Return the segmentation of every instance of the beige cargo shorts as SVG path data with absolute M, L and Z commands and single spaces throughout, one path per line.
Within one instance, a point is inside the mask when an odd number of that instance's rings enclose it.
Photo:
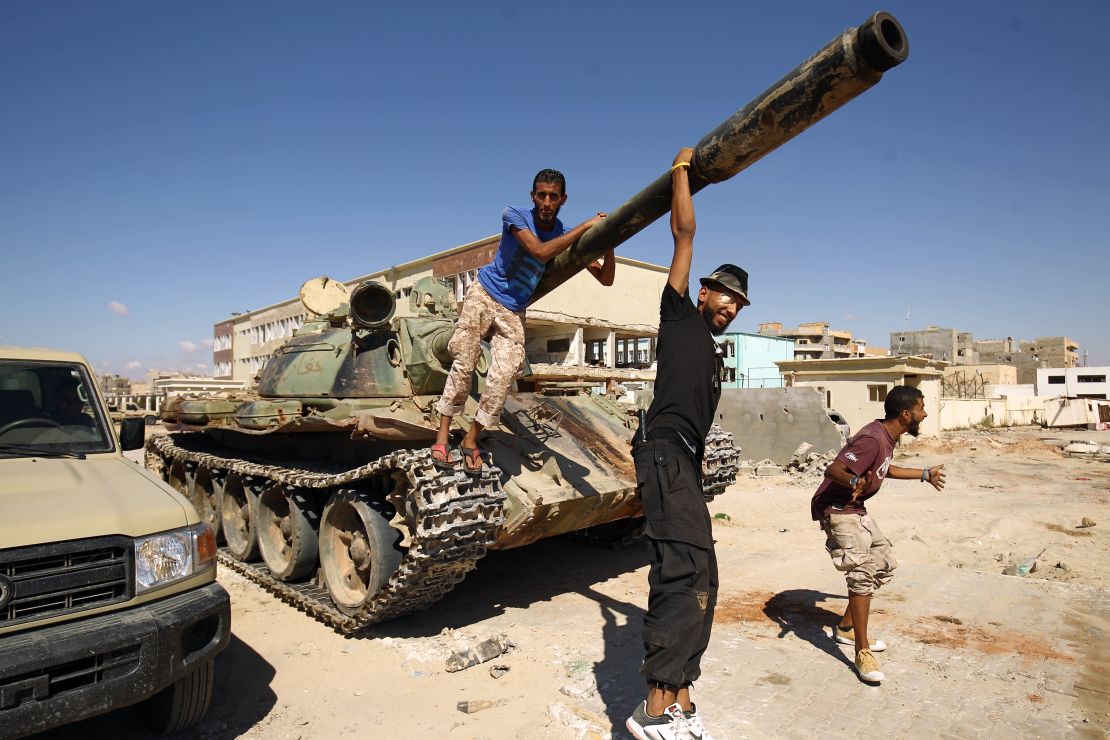
M 861 595 L 870 595 L 881 586 L 889 583 L 897 566 L 890 541 L 882 534 L 874 520 L 869 514 L 831 514 L 822 518 L 821 526 L 827 537 L 825 546 L 836 568 L 845 574 L 849 593 Z

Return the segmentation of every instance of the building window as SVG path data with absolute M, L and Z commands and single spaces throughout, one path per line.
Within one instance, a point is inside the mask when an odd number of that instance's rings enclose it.
M 454 285 L 457 301 L 462 302 L 464 298 L 466 290 L 477 278 L 477 269 L 460 273 L 452 278 Z
M 570 349 L 570 338 L 563 338 L 561 339 L 549 339 L 547 342 L 547 352 L 551 353 L 560 352 L 568 352 Z
M 586 343 L 586 361 L 591 364 L 605 364 L 607 360 L 607 342 L 604 338 L 600 340 L 593 340 Z
M 1082 383 L 1106 383 L 1106 375 L 1079 375 L 1077 378 L 1077 382 Z
M 873 402 L 882 402 L 886 400 L 888 390 L 887 385 L 884 384 L 880 385 L 868 385 L 869 400 Z
M 1051 375 L 1047 376 L 1047 380 L 1048 384 L 1065 384 L 1065 375 Z

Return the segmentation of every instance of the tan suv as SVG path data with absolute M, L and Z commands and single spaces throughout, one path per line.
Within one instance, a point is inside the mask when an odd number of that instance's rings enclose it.
M 74 353 L 0 347 L 0 737 L 18 737 L 135 703 L 150 729 L 164 734 L 185 729 L 202 718 L 211 702 L 215 658 L 230 638 L 230 597 L 216 582 L 216 543 L 212 532 L 187 500 L 120 452 L 142 447 L 145 429 L 142 417 L 122 419 L 118 440 L 88 362 Z

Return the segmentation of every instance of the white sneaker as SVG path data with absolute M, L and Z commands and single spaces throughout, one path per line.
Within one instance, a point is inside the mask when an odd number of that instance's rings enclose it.
M 706 729 L 699 714 L 695 703 L 691 702 L 691 711 L 684 713 L 688 729 L 691 736 L 695 740 L 714 740 L 713 736 Z
M 646 700 L 636 708 L 633 714 L 626 721 L 626 727 L 636 740 L 694 740 L 687 723 L 687 719 L 680 706 L 676 703 L 665 708 L 663 715 L 655 717 L 648 714 L 646 708 Z
M 878 662 L 869 650 L 865 649 L 859 651 L 856 656 L 855 664 L 859 677 L 864 681 L 870 683 L 878 683 L 884 680 L 885 676 L 878 663 Z
M 844 629 L 838 625 L 834 627 L 834 638 L 837 643 L 855 646 L 855 640 L 854 629 L 851 627 Z M 886 650 L 887 646 L 885 642 L 879 638 L 875 640 L 869 640 L 869 649 L 873 652 L 881 652 Z

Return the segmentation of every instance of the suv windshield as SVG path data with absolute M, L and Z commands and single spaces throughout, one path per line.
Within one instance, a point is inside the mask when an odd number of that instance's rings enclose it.
M 110 452 L 114 450 L 114 437 L 97 403 L 95 390 L 84 366 L 76 363 L 22 360 L 0 360 L 0 457 L 29 457 L 38 454 L 60 454 Z

